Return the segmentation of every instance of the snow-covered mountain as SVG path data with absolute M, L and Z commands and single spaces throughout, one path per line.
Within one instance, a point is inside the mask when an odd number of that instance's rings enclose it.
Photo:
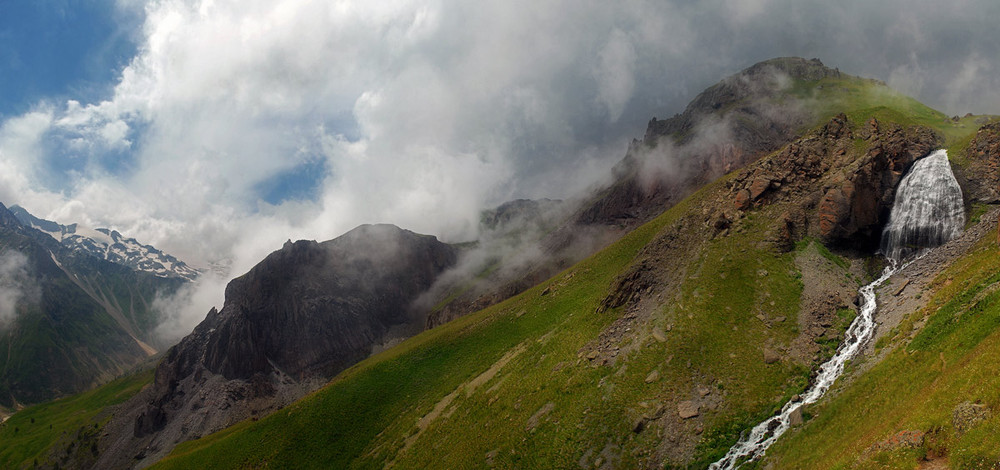
M 20 206 L 14 205 L 8 209 L 25 225 L 36 229 L 51 236 L 65 246 L 77 251 L 140 271 L 148 272 L 160 277 L 175 277 L 192 281 L 199 275 L 199 271 L 174 257 L 151 246 L 142 244 L 133 238 L 127 238 L 116 231 L 103 228 L 93 229 L 76 224 L 64 225 L 36 217 Z

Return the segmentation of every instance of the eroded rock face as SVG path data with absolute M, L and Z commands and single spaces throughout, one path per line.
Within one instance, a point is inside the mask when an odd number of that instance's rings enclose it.
M 870 144 L 868 151 L 843 173 L 843 180 L 828 189 L 820 204 L 820 231 L 823 238 L 830 242 L 842 244 L 846 242 L 869 246 L 879 234 L 894 200 L 894 194 L 900 180 L 916 159 L 925 156 L 939 144 L 940 138 L 927 128 L 914 127 L 906 130 L 896 125 L 881 125 L 873 118 L 867 126 L 867 135 L 863 136 Z
M 774 155 L 766 158 L 742 175 L 734 182 L 733 207 L 742 210 L 767 204 L 778 198 L 815 190 L 815 183 L 822 179 L 819 191 L 812 194 L 817 214 L 813 221 L 803 221 L 809 227 L 796 227 L 796 217 L 788 216 L 786 230 L 789 238 L 805 229 L 831 244 L 852 246 L 867 249 L 877 245 L 881 228 L 887 219 L 899 181 L 915 160 L 926 155 L 939 144 L 941 138 L 927 128 L 914 126 L 906 129 L 894 124 L 885 125 L 873 118 L 856 133 L 851 130 L 846 116 L 842 114 L 835 117 L 816 133 L 793 142 Z M 866 150 L 860 155 L 855 148 L 855 137 L 866 140 Z
M 964 191 L 971 201 L 991 204 L 1000 202 L 1000 122 L 994 122 L 982 126 L 970 143 L 966 151 L 965 159 L 967 164 L 965 168 L 960 167 L 955 169 L 956 176 L 962 185 Z
M 390 225 L 368 225 L 356 229 L 336 239 L 321 243 L 310 241 L 289 242 L 227 287 L 224 308 L 211 311 L 194 332 L 169 351 L 156 371 L 154 385 L 126 404 L 125 409 L 109 425 L 109 438 L 99 464 L 112 468 L 129 467 L 131 461 L 151 463 L 166 454 L 175 444 L 213 432 L 247 418 L 262 415 L 291 402 L 330 380 L 334 375 L 370 354 L 374 346 L 391 339 L 392 335 L 409 336 L 423 329 L 423 314 L 410 308 L 416 298 L 430 287 L 438 275 L 456 262 L 456 250 L 432 236 L 419 235 Z
M 1000 203 L 1000 122 L 992 122 L 982 126 L 971 141 L 966 151 L 964 165 L 953 165 L 953 170 L 957 179 L 962 187 L 968 202 L 992 204 Z M 997 241 L 1000 243 L 1000 234 Z

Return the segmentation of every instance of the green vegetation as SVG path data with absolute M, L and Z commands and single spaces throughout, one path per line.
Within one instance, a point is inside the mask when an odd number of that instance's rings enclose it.
M 936 130 L 943 136 L 950 155 L 957 155 L 963 144 L 967 146 L 969 141 L 981 125 L 982 116 L 966 116 L 955 120 L 940 112 L 925 105 L 913 98 L 900 93 L 877 81 L 848 76 L 841 78 L 827 78 L 817 81 L 795 81 L 789 93 L 793 97 L 806 103 L 809 107 L 818 111 L 820 117 L 819 122 L 824 122 L 840 112 L 845 112 L 853 125 L 862 126 L 873 117 L 881 121 L 890 121 L 905 125 L 923 125 Z
M 560 468 L 611 459 L 626 467 L 644 466 L 662 443 L 656 431 L 633 433 L 636 420 L 661 406 L 676 420 L 677 403 L 708 389 L 719 405 L 700 410 L 700 417 L 681 425 L 704 427 L 703 437 L 694 452 L 695 465 L 703 465 L 723 454 L 746 426 L 776 410 L 788 397 L 805 389 L 809 369 L 790 360 L 765 364 L 763 347 L 785 348 L 798 333 L 794 320 L 769 327 L 754 315 L 796 317 L 802 287 L 792 253 L 776 255 L 765 241 L 776 214 L 758 213 L 735 224 L 731 235 L 697 243 L 684 266 L 676 296 L 646 322 L 628 328 L 659 328 L 664 337 L 662 343 L 646 332 L 640 335 L 611 335 L 600 359 L 588 360 L 602 331 L 626 312 L 598 308 L 613 282 L 659 234 L 686 222 L 682 218 L 701 209 L 696 205 L 725 189 L 722 180 L 704 189 L 600 253 L 543 284 L 501 304 L 424 333 L 347 370 L 324 389 L 291 406 L 257 422 L 249 422 L 177 447 L 157 468 L 247 468 L 381 468 L 391 461 L 399 468 L 470 468 L 484 465 L 487 459 L 500 467 Z M 616 360 L 600 365 L 613 349 Z M 448 442 L 446 454 L 436 446 Z
M 704 188 L 599 253 L 515 298 L 423 333 L 346 370 L 325 388 L 259 421 L 248 421 L 179 446 L 154 468 L 429 468 L 559 468 L 592 467 L 610 461 L 620 468 L 646 467 L 661 457 L 668 466 L 702 468 L 722 456 L 742 432 L 773 413 L 808 384 L 809 366 L 787 357 L 765 362 L 765 350 L 784 351 L 799 334 L 797 321 L 770 321 L 797 318 L 803 287 L 795 253 L 812 246 L 845 276 L 850 263 L 813 239 L 802 240 L 793 253 L 775 253 L 769 240 L 783 207 L 768 206 L 734 222 L 724 237 L 670 235 L 705 231 L 704 208 L 726 200 L 728 176 Z M 951 411 L 960 400 L 980 401 L 1000 412 L 1000 375 L 991 364 L 1000 364 L 1000 308 L 995 288 L 1000 262 L 993 247 L 981 246 L 937 281 L 929 308 L 904 321 L 892 338 L 880 340 L 878 349 L 893 348 L 885 361 L 862 374 L 848 389 L 802 413 L 806 424 L 790 432 L 768 455 L 787 468 L 849 468 L 863 454 L 862 467 L 913 467 L 914 461 L 947 445 L 953 465 L 995 461 L 1000 447 L 1000 413 L 958 437 L 950 423 Z M 843 111 L 854 126 L 864 126 L 871 117 L 903 124 L 925 124 L 941 132 L 950 147 L 966 145 L 977 127 L 972 118 L 954 120 L 874 81 L 850 78 L 793 83 L 790 96 L 821 112 L 818 124 Z M 669 251 L 650 263 L 676 277 L 650 316 L 629 324 L 627 307 L 605 310 L 601 304 L 618 279 L 656 250 Z M 55 427 L 61 431 L 29 441 L 10 441 L 5 461 L 17 465 L 41 455 L 64 430 L 81 431 L 95 419 L 96 410 Z M 867 451 L 877 442 L 904 430 L 919 430 L 929 436 L 921 449 Z M 855 312 L 844 308 L 827 336 L 819 339 L 825 355 L 833 354 Z M 703 404 L 695 418 L 679 420 L 677 404 L 695 398 Z M 659 412 L 667 417 L 642 430 L 643 417 Z M 700 436 L 684 443 L 665 442 L 666 434 Z M 926 315 L 926 326 L 910 343 L 910 334 Z M 868 259 L 868 273 L 876 272 L 876 261 Z M 867 144 L 859 139 L 854 149 L 861 152 Z M 952 387 L 946 394 L 940 380 Z
M 951 469 L 996 468 L 1000 463 L 1000 304 L 1000 259 L 997 253 L 995 232 L 985 237 L 968 255 L 949 266 L 931 285 L 929 305 L 906 319 L 882 345 L 894 348 L 885 359 L 847 385 L 842 392 L 811 409 L 816 417 L 801 428 L 791 431 L 768 452 L 768 458 L 782 468 L 915 468 L 923 458 L 946 458 Z M 962 402 L 978 403 L 993 411 L 982 421 L 956 419 L 957 409 Z M 912 445 L 899 444 L 908 435 L 921 435 Z
M 16 413 L 0 427 L 0 468 L 22 468 L 29 467 L 37 462 L 45 462 L 49 450 L 59 446 L 79 445 L 89 435 L 93 437 L 106 418 L 97 421 L 100 411 L 109 406 L 123 402 L 139 391 L 144 386 L 152 381 L 153 371 L 149 371 L 115 380 L 99 388 L 82 394 L 27 408 Z
M 990 207 L 988 204 L 974 203 L 968 215 L 965 227 L 967 229 L 970 227 L 979 223 L 981 218 L 985 213 L 989 211 Z
M 565 468 L 611 461 L 622 468 L 643 467 L 656 455 L 666 458 L 667 464 L 700 468 L 722 456 L 744 429 L 775 412 L 789 397 L 804 390 L 809 379 L 809 367 L 786 358 L 768 365 L 764 360 L 764 349 L 783 350 L 798 334 L 796 321 L 768 323 L 759 318 L 796 318 L 802 286 L 792 253 L 776 254 L 766 241 L 773 221 L 779 219 L 780 207 L 763 208 L 734 223 L 728 235 L 688 247 L 663 269 L 678 270 L 679 281 L 655 315 L 629 328 L 660 329 L 662 342 L 645 333 L 638 336 L 609 334 L 626 311 L 599 308 L 614 280 L 640 259 L 643 250 L 673 228 L 701 230 L 683 223 L 686 215 L 700 213 L 699 203 L 713 203 L 728 178 L 722 178 L 594 256 L 518 297 L 422 334 L 345 371 L 327 387 L 278 413 L 181 445 L 155 468 L 345 468 L 425 468 L 472 468 L 492 465 L 501 468 Z M 820 110 L 821 122 L 844 110 L 854 126 L 865 125 L 869 118 L 934 127 L 952 144 L 976 131 L 971 119 L 954 120 L 876 82 L 848 78 L 794 83 L 791 95 Z M 671 416 L 668 432 L 684 434 L 700 429 L 699 438 L 689 450 L 667 450 L 658 429 L 634 433 L 643 416 L 659 410 Z M 696 419 L 676 420 L 677 403 L 704 394 L 711 397 Z M 846 309 L 839 314 L 827 347 L 832 352 L 854 314 Z M 810 430 L 833 414 L 819 407 L 807 411 Z M 848 262 L 816 242 L 818 253 L 844 271 Z M 615 350 L 615 359 L 604 364 L 609 348 Z M 594 353 L 599 337 L 603 353 Z

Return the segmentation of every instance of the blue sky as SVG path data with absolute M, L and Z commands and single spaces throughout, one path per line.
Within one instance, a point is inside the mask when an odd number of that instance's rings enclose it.
M 137 29 L 141 26 L 141 16 L 120 10 L 113 2 L 92 0 L 71 1 L 41 0 L 0 0 L 0 91 L 0 116 L 11 116 L 27 112 L 41 100 L 64 99 L 70 98 L 86 101 L 101 99 L 109 95 L 116 77 L 136 52 Z

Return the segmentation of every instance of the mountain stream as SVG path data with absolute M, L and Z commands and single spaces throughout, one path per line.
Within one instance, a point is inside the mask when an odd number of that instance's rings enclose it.
M 875 289 L 906 265 L 903 261 L 919 255 L 926 249 L 943 244 L 961 233 L 965 223 L 965 216 L 961 190 L 951 170 L 945 150 L 939 150 L 916 162 L 900 182 L 888 224 L 883 232 L 880 250 L 891 262 L 877 279 L 861 288 L 859 293 L 863 300 L 858 315 L 848 328 L 845 341 L 830 360 L 821 365 L 813 384 L 801 395 L 785 404 L 778 414 L 756 425 L 733 446 L 724 457 L 710 466 L 712 470 L 729 470 L 737 468 L 743 463 L 757 459 L 790 427 L 791 415 L 803 406 L 818 401 L 842 373 L 847 362 L 854 357 L 871 338 L 875 329 L 874 314 L 877 308 Z

